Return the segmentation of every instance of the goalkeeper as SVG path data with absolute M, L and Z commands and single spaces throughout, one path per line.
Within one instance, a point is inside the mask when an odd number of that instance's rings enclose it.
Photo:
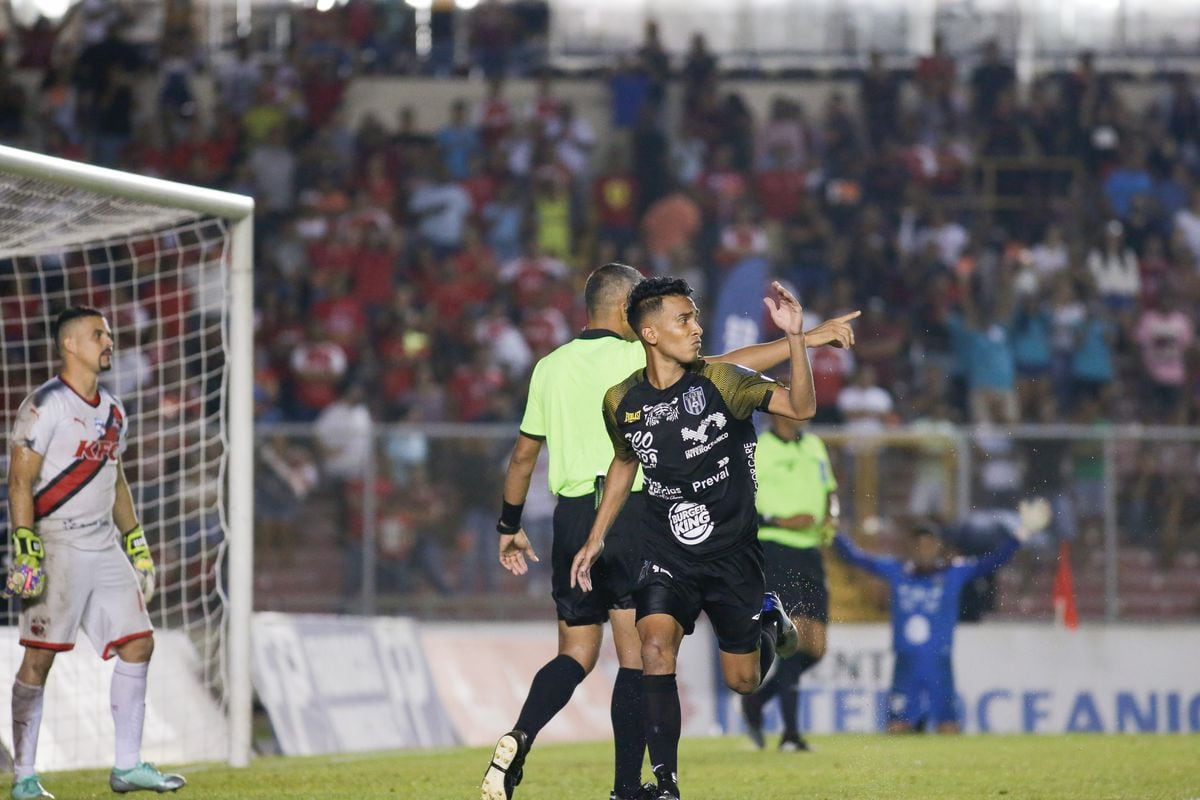
M 45 683 L 57 653 L 72 650 L 80 627 L 104 659 L 117 658 L 109 691 L 115 731 L 115 763 L 108 782 L 113 792 L 174 791 L 187 783 L 181 775 L 165 774 L 140 759 L 148 666 L 153 650 L 153 633 L 146 607 L 154 592 L 154 566 L 144 533 L 140 527 L 120 457 L 125 445 L 128 421 L 123 404 L 99 384 L 99 374 L 112 368 L 113 337 L 106 318 L 96 309 L 77 307 L 62 311 L 54 325 L 54 337 L 61 359 L 61 372 L 26 398 L 19 408 L 10 443 L 9 491 L 12 561 L 5 588 L 6 594 L 21 598 L 20 642 L 26 650 L 12 689 L 14 781 L 12 799 L 51 798 L 34 770 Z
M 1021 502 L 1018 513 L 999 516 L 1006 534 L 1004 543 L 981 558 L 945 559 L 939 530 L 930 524 L 916 525 L 908 561 L 864 553 L 844 533 L 838 533 L 833 542 L 838 553 L 848 563 L 887 581 L 890 586 L 893 646 L 895 661 L 888 711 L 888 732 L 901 733 L 932 727 L 941 733 L 955 733 L 960 730 L 955 703 L 955 689 L 951 656 L 954 629 L 958 618 L 960 595 L 964 586 L 977 578 L 992 573 L 1010 559 L 1024 542 L 1048 525 L 1051 514 L 1047 500 L 1040 498 Z

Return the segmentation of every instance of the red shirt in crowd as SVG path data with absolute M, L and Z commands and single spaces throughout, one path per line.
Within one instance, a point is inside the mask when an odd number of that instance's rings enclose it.
M 636 207 L 638 188 L 636 180 L 631 176 L 623 174 L 610 174 L 598 178 L 595 182 L 593 192 L 597 216 L 600 226 L 609 230 L 634 231 L 637 222 Z
M 802 170 L 773 170 L 758 174 L 756 180 L 756 186 L 759 204 L 766 219 L 783 221 L 791 218 L 797 214 L 805 198 L 806 182 L 806 173 Z

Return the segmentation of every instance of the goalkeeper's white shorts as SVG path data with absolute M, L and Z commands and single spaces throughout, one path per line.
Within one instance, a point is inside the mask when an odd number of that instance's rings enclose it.
M 46 543 L 43 563 L 46 579 L 45 591 L 39 599 L 23 601 L 20 616 L 20 643 L 25 646 L 66 652 L 74 648 L 78 630 L 82 627 L 98 653 L 105 659 L 113 657 L 118 646 L 132 640 L 152 635 L 153 631 L 134 569 L 114 538 L 113 546 L 100 550 L 84 550 L 60 543 Z

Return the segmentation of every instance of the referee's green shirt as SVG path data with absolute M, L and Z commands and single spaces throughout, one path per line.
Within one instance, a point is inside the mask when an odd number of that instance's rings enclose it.
M 579 497 L 593 493 L 596 475 L 606 474 L 615 454 L 603 418 L 603 401 L 606 391 L 646 365 L 644 347 L 639 341 L 629 342 L 609 330 L 589 329 L 539 360 L 532 373 L 527 403 L 519 430 L 528 437 L 546 440 L 549 450 L 549 488 L 556 496 Z M 642 489 L 643 478 L 639 467 L 633 487 L 634 491 Z
M 799 440 L 785 441 L 770 431 L 760 437 L 755 457 L 758 486 L 756 506 L 759 514 L 766 517 L 784 518 L 802 514 L 809 514 L 819 521 L 826 516 L 828 495 L 838 489 L 824 441 L 807 432 Z M 761 526 L 758 539 L 797 548 L 812 548 L 822 545 L 822 531 L 819 523 L 806 530 Z

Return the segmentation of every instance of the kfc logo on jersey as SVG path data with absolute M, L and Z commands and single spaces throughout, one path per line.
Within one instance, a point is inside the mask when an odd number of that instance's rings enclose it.
M 642 411 L 644 415 L 645 425 L 648 427 L 653 427 L 663 421 L 671 422 L 679 420 L 678 398 L 673 398 L 669 403 L 665 402 L 650 406 L 643 406 Z
M 90 461 L 97 461 L 116 460 L 120 443 L 116 441 L 101 440 L 99 441 L 80 441 L 75 454 L 75 458 Z
M 682 396 L 684 408 L 687 413 L 693 416 L 698 416 L 703 413 L 706 403 L 706 398 L 703 389 L 699 386 L 694 386 L 686 391 Z
M 658 450 L 652 446 L 654 440 L 653 433 L 648 431 L 637 431 L 625 434 L 625 437 L 644 466 L 652 468 L 657 467 Z
M 706 540 L 714 532 L 714 526 L 709 511 L 706 506 L 692 502 L 684 501 L 671 506 L 668 516 L 672 533 L 682 544 L 690 546 L 698 544 Z

